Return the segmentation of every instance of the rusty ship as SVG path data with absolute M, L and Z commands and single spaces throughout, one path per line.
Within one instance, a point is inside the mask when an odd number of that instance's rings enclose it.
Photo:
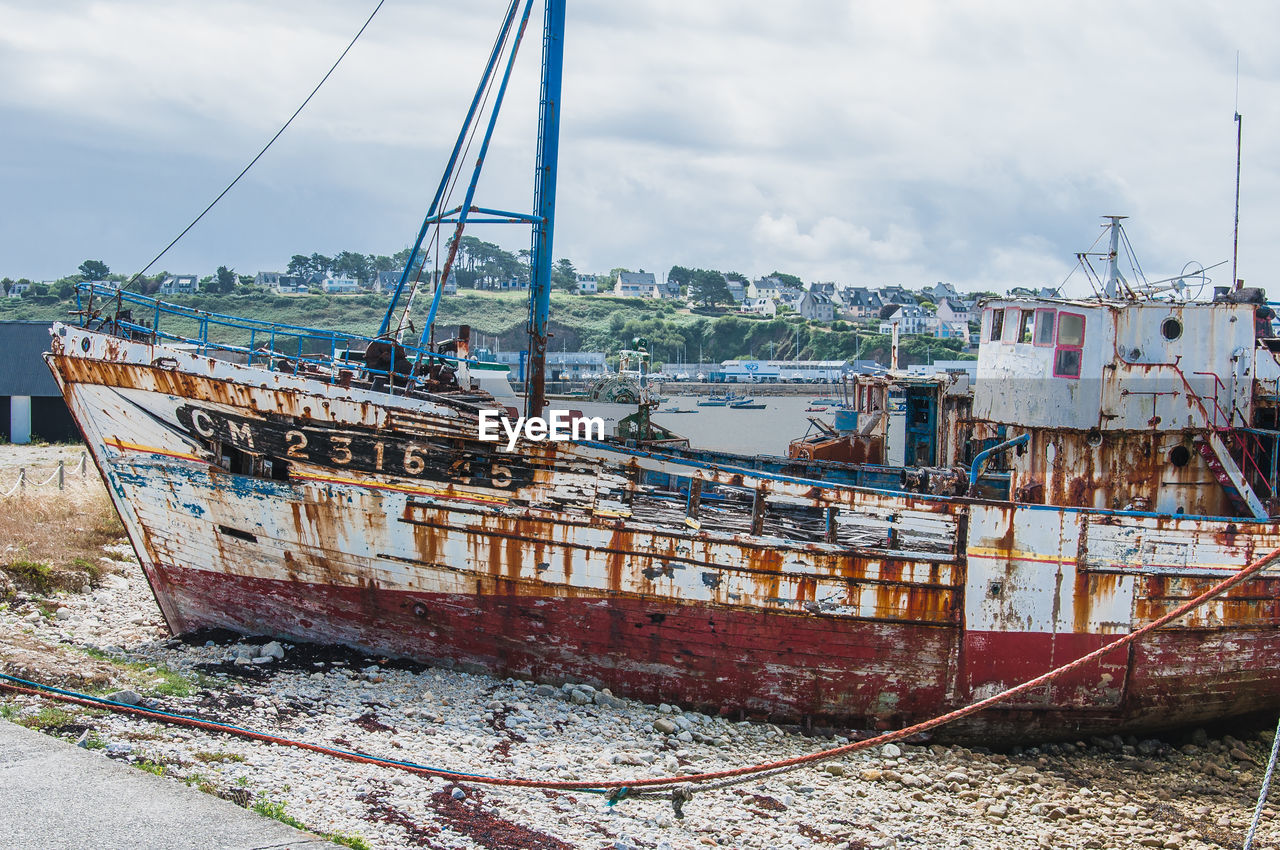
M 577 433 L 564 440 L 519 439 L 513 449 L 479 436 L 486 415 L 517 416 L 504 371 L 472 358 L 466 327 L 444 342 L 411 339 L 394 314 L 430 224 L 462 227 L 485 214 L 467 198 L 449 210 L 437 195 L 379 333 L 368 337 L 218 316 L 124 292 L 83 288 L 81 320 L 55 325 L 47 361 L 105 480 L 169 628 L 177 635 L 213 627 L 300 641 L 340 644 L 449 667 L 553 683 L 585 681 L 636 698 L 752 717 L 820 719 L 858 728 L 894 728 L 984 698 L 1117 640 L 1280 544 L 1276 513 L 1280 364 L 1258 322 L 1260 293 L 1228 288 L 1205 302 L 1134 288 L 1116 272 L 1114 243 L 1105 287 L 1092 298 L 1008 297 L 984 303 L 976 381 L 869 378 L 854 391 L 849 456 L 758 457 L 701 449 L 654 430 L 644 410 L 620 436 Z M 996 741 L 1157 730 L 1280 706 L 1280 576 L 1269 570 L 1184 619 L 1018 700 L 973 716 L 947 734 Z M 536 212 L 517 217 L 534 225 L 530 377 L 523 413 L 542 415 L 564 0 L 547 3 Z M 431 315 L 450 270 L 435 278 Z

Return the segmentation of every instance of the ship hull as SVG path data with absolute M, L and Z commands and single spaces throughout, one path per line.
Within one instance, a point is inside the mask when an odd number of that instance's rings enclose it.
M 1280 543 L 1273 524 L 1142 516 L 888 493 L 741 468 L 601 443 L 524 444 L 515 453 L 476 439 L 476 410 L 441 399 L 396 397 L 60 326 L 49 362 L 104 477 L 169 626 L 177 634 L 209 627 L 348 646 L 455 668 L 556 683 L 587 682 L 622 695 L 736 715 L 886 729 L 924 720 L 1025 681 L 1117 639 Z M 1157 730 L 1280 706 L 1278 578 L 1267 573 L 1184 621 L 1003 707 L 980 713 L 941 734 L 993 743 Z

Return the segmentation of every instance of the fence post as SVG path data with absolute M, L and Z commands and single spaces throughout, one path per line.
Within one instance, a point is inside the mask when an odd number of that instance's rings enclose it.
M 59 459 L 58 468 L 58 488 L 61 492 L 64 489 L 65 475 L 64 461 Z
M 19 489 L 25 489 L 25 467 L 20 467 L 18 474 L 18 485 Z
M 79 462 L 79 472 L 82 480 L 87 478 L 87 453 L 83 451 L 82 452 Z

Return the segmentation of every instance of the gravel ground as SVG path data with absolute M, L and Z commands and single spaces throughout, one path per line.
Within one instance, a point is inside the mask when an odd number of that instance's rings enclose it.
M 734 788 L 695 794 L 678 819 L 669 800 L 627 800 L 609 807 L 600 795 L 456 784 L 218 734 L 68 707 L 69 716 L 49 711 L 49 701 L 0 696 L 0 713 L 99 749 L 103 754 L 295 820 L 315 831 L 343 836 L 355 847 L 536 848 L 844 847 L 849 848 L 1240 848 L 1269 751 L 1271 732 L 1254 723 L 1187 733 L 1162 740 L 1109 738 L 995 753 L 955 746 L 894 745 Z M 170 639 L 132 552 L 124 546 L 108 549 L 100 587 L 43 600 L 20 593 L 0 606 L 0 670 L 106 694 L 126 687 L 164 709 L 193 713 L 280 736 L 470 773 L 576 779 L 673 775 L 775 760 L 833 746 L 845 739 L 812 737 L 766 724 L 742 723 L 617 698 L 584 685 L 560 688 L 410 665 L 339 650 L 210 634 L 185 642 Z M 1276 811 L 1268 806 L 1256 847 L 1280 847 Z

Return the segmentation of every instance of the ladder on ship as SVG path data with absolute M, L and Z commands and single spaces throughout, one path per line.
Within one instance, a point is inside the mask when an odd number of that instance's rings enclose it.
M 1211 412 L 1205 397 L 1196 391 L 1181 368 L 1174 362 L 1173 367 L 1181 379 L 1189 398 L 1193 400 L 1203 420 L 1206 431 L 1203 436 L 1196 438 L 1194 446 L 1236 509 L 1250 514 L 1256 519 L 1268 519 L 1271 513 L 1258 495 L 1241 465 L 1236 461 L 1223 435 L 1242 444 L 1241 460 L 1247 467 L 1252 459 L 1246 445 L 1252 429 L 1234 427 L 1235 410 L 1225 411 L 1216 397 L 1206 399 L 1214 406 Z M 1270 496 L 1275 497 L 1275 476 L 1266 477 L 1253 461 L 1255 477 L 1270 490 Z M 1220 425 L 1218 421 L 1220 417 L 1225 417 L 1226 425 Z

